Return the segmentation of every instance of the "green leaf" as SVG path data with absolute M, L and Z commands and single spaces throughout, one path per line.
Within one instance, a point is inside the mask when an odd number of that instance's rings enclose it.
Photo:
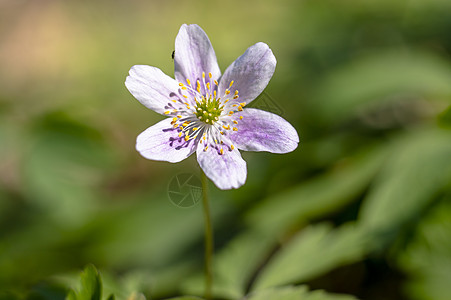
M 295 224 L 299 224 L 305 223 L 312 219 L 333 212 L 351 202 L 368 187 L 369 183 L 379 169 L 385 157 L 386 151 L 386 147 L 380 147 L 375 149 L 365 150 L 351 158 L 344 161 L 338 167 L 323 175 L 311 180 L 291 189 L 268 198 L 261 202 L 254 208 L 250 212 L 247 216 L 247 221 L 251 227 L 263 231 L 266 235 L 270 234 L 279 235 Z
M 296 235 L 279 250 L 270 260 L 260 273 L 253 286 L 253 290 L 261 290 L 270 287 L 294 283 L 303 282 L 314 278 L 337 267 L 351 263 L 359 260 L 365 255 L 368 250 L 368 242 L 365 233 L 353 224 L 348 224 L 336 229 L 324 224 L 309 226 Z
M 451 294 L 451 231 L 451 198 L 448 196 L 444 201 L 432 209 L 425 218 L 423 218 L 419 224 L 412 241 L 407 245 L 406 249 L 399 254 L 399 264 L 404 271 L 408 274 L 408 279 L 406 283 L 406 290 L 411 299 L 418 300 L 448 300 Z
M 102 292 L 102 285 L 101 278 L 96 268 L 92 265 L 88 265 L 82 273 L 81 276 L 81 283 L 82 285 L 79 294 L 78 300 L 101 300 Z
M 358 57 L 352 62 L 333 72 L 321 83 L 317 95 L 313 97 L 315 105 L 322 105 L 318 110 L 327 121 L 338 122 L 364 108 L 382 104 L 384 102 L 398 99 L 398 95 L 411 95 L 407 98 L 429 97 L 440 99 L 448 99 L 451 94 L 451 67 L 449 62 L 432 53 L 422 52 L 389 51 L 383 52 L 379 51 L 373 54 Z
M 437 129 L 430 129 L 426 130 L 418 130 L 400 139 L 392 150 L 392 154 L 363 203 L 359 217 L 359 222 L 365 227 L 367 231 L 375 234 L 380 238 L 390 239 L 395 237 L 399 228 L 407 222 L 412 222 L 421 215 L 423 210 L 451 180 L 451 132 Z M 375 243 L 381 244 L 381 239 L 375 239 Z
M 77 297 L 77 296 L 74 290 L 70 289 L 68 292 L 67 296 L 66 296 L 65 300 L 78 300 Z
M 202 300 L 205 298 L 201 298 L 194 296 L 184 296 L 180 297 L 167 299 L 168 300 Z
M 114 162 L 114 149 L 110 148 L 96 129 L 80 122 L 63 113 L 50 113 L 37 123 L 35 129 L 31 133 L 29 150 L 24 158 L 25 195 L 37 206 L 41 209 L 62 227 L 74 227 L 81 224 L 94 214 L 96 205 L 100 196 L 98 189 Z
M 321 290 L 309 292 L 306 286 L 287 286 L 285 287 L 279 287 L 256 292 L 251 294 L 249 297 L 246 297 L 247 300 L 311 300 L 357 300 L 354 296 L 347 295 L 331 294 Z
M 267 257 L 272 249 L 276 244 L 276 239 L 257 231 L 247 231 L 238 236 L 226 245 L 227 246 L 217 254 L 214 259 L 214 274 L 213 293 L 217 298 L 237 299 L 244 296 L 247 285 L 254 273 Z M 201 295 L 205 289 L 205 280 L 203 274 L 198 275 L 187 279 L 183 284 L 183 292 L 190 294 L 196 294 Z

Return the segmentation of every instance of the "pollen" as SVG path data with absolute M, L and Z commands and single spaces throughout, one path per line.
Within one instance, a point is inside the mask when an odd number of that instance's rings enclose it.
M 220 152 L 220 154 L 223 155 L 224 153 L 223 149 L 221 147 Z

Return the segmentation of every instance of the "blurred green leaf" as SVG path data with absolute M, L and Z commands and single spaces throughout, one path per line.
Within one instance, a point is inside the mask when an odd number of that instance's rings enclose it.
M 374 149 L 367 149 L 358 154 L 343 161 L 335 168 L 329 172 L 307 182 L 301 184 L 291 189 L 270 197 L 261 202 L 249 212 L 246 218 L 247 223 L 252 227 L 268 234 L 279 235 L 295 224 L 302 224 L 316 217 L 322 216 L 337 210 L 355 200 L 367 187 L 369 183 L 379 169 L 385 157 L 386 151 L 385 147 L 380 147 L 374 146 Z
M 451 132 L 437 129 L 424 129 L 415 131 L 399 139 L 393 148 L 390 157 L 362 205 L 358 221 L 365 227 L 367 231 L 377 235 L 377 237 L 391 239 L 396 236 L 400 226 L 421 216 L 423 210 L 451 180 Z M 383 240 L 375 239 L 375 243 L 381 244 Z
M 203 298 L 201 298 L 193 296 L 184 296 L 180 297 L 167 299 L 168 300 L 203 300 Z
M 272 237 L 256 231 L 247 231 L 236 237 L 223 248 L 214 258 L 214 273 L 213 294 L 218 298 L 237 299 L 243 297 L 251 278 L 259 267 L 269 255 L 272 249 L 276 244 L 276 240 Z M 205 289 L 205 281 L 203 273 L 198 275 L 189 277 L 183 284 L 183 289 L 184 293 L 201 295 Z
M 69 290 L 69 291 L 65 299 L 68 300 L 78 300 L 77 297 L 76 292 L 75 294 L 74 290 Z
M 438 121 L 440 125 L 446 128 L 451 128 L 451 106 L 449 107 L 439 115 L 439 117 Z
M 96 268 L 92 265 L 88 265 L 84 270 L 81 275 L 81 288 L 78 295 L 78 300 L 102 300 L 102 284 L 100 276 Z
M 331 294 L 321 290 L 317 291 L 311 291 L 309 292 L 306 286 L 287 286 L 285 287 L 281 287 L 273 288 L 256 292 L 245 298 L 245 299 L 250 300 L 271 300 L 275 299 L 280 300 L 355 300 L 358 298 L 348 295 Z
M 419 223 L 413 239 L 407 246 L 405 251 L 399 252 L 399 263 L 409 276 L 406 285 L 406 290 L 411 299 L 418 300 L 448 300 L 451 294 L 451 204 L 449 195 L 444 201 L 432 209 L 423 220 Z
M 282 246 L 280 250 L 273 255 L 267 264 L 259 274 L 251 290 L 261 290 L 270 287 L 281 285 L 304 282 L 340 266 L 360 260 L 365 255 L 368 250 L 368 243 L 366 235 L 361 229 L 352 224 L 348 224 L 336 229 L 326 224 L 318 224 L 309 226 L 297 234 L 290 240 Z
M 30 148 L 24 161 L 24 171 L 26 196 L 32 204 L 38 206 L 52 216 L 53 220 L 64 226 L 72 226 L 79 225 L 95 212 L 98 195 L 98 187 L 114 163 L 114 150 L 110 149 L 96 129 L 73 119 L 70 115 L 63 113 L 50 113 L 37 123 L 32 133 L 33 144 Z
M 327 121 L 338 122 L 355 114 L 361 109 L 381 104 L 387 101 L 396 100 L 398 95 L 409 95 L 408 98 L 423 97 L 434 99 L 449 99 L 451 95 L 451 66 L 450 62 L 432 53 L 397 50 L 384 51 L 362 56 L 334 71 L 320 84 L 321 88 L 317 90 L 317 95 L 313 97 L 315 105 L 321 105 L 318 111 Z

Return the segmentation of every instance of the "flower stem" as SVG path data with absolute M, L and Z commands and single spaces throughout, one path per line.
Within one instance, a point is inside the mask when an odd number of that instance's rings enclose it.
M 211 219 L 209 199 L 208 198 L 208 192 L 207 190 L 208 180 L 206 176 L 201 169 L 201 175 L 203 202 L 203 209 L 205 224 L 205 296 L 206 300 L 211 300 L 212 298 L 213 271 L 212 267 L 213 253 L 213 231 Z

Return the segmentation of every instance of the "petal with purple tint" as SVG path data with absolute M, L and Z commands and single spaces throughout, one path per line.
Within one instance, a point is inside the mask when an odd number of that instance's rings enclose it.
M 144 65 L 135 65 L 130 70 L 125 82 L 126 87 L 135 98 L 142 104 L 158 113 L 162 114 L 171 108 L 167 106 L 171 99 L 179 99 L 178 93 L 179 87 L 178 83 L 176 81 L 165 74 L 157 68 Z
M 168 118 L 159 122 L 156 124 L 148 128 L 137 137 L 136 146 L 137 151 L 144 157 L 151 160 L 166 161 L 174 163 L 181 161 L 188 157 L 196 150 L 197 144 L 196 140 L 189 140 L 187 143 L 184 138 L 178 136 L 179 130 L 171 125 L 171 119 Z
M 198 145 L 197 152 L 197 159 L 200 166 L 203 171 L 210 180 L 212 180 L 219 189 L 226 190 L 234 188 L 238 188 L 244 184 L 246 180 L 247 174 L 246 162 L 242 158 L 240 152 L 235 148 L 234 150 L 226 149 L 228 147 L 223 147 L 223 154 L 219 153 L 218 149 L 211 146 L 206 151 L 201 143 Z
M 293 151 L 297 148 L 299 141 L 298 135 L 294 127 L 280 116 L 259 109 L 247 108 L 241 112 L 234 115 L 234 116 L 238 122 L 238 130 L 230 133 L 230 138 L 238 149 L 249 151 L 267 151 L 273 153 L 285 153 Z M 241 115 L 243 118 L 239 119 Z
M 258 96 L 265 88 L 269 82 L 275 70 L 276 64 L 276 59 L 271 50 L 265 43 L 259 42 L 249 48 L 227 68 L 219 82 L 219 95 L 223 95 L 233 80 L 233 84 L 230 89 L 233 94 L 237 89 L 239 93 L 239 98 L 235 100 L 231 100 L 231 103 L 236 102 L 244 102 L 248 104 Z
M 180 29 L 175 42 L 174 65 L 175 63 L 175 78 L 180 82 L 185 84 L 187 77 L 191 82 L 191 86 L 196 90 L 196 82 L 199 78 L 202 82 L 202 72 L 205 72 L 207 81 L 209 81 L 208 73 L 212 72 L 212 80 L 218 80 L 221 74 L 214 50 L 208 37 L 204 31 L 198 25 L 194 24 L 189 25 L 183 24 Z

